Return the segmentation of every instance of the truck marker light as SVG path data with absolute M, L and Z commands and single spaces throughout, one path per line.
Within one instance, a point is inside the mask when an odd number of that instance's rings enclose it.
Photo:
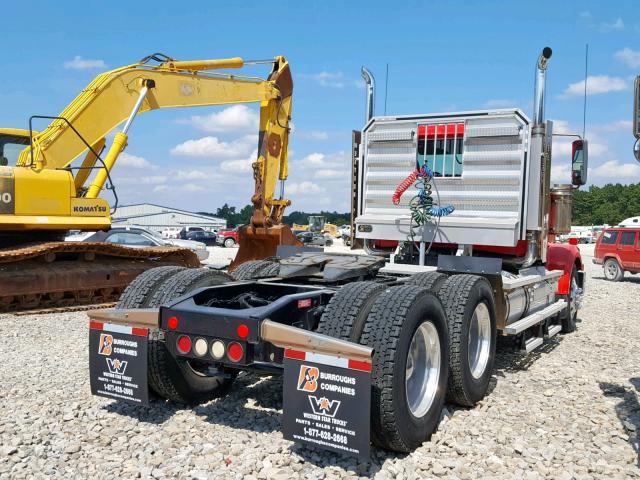
M 194 353 L 198 356 L 202 357 L 203 356 L 207 353 L 208 349 L 208 344 L 206 340 L 202 338 L 197 338 L 194 344 Z
M 227 355 L 230 360 L 234 362 L 239 362 L 242 358 L 244 354 L 244 350 L 241 344 L 235 342 L 231 342 L 228 346 L 227 351 Z
M 211 348 L 211 355 L 216 359 L 220 359 L 224 356 L 225 352 L 225 346 L 223 342 L 221 341 L 217 340 L 212 343 Z
M 237 328 L 237 335 L 241 338 L 245 338 L 247 337 L 249 333 L 249 329 L 247 325 L 245 324 L 239 324 Z
M 191 339 L 187 336 L 183 335 L 177 338 L 177 348 L 180 353 L 184 354 L 188 353 L 191 349 Z
M 179 321 L 177 317 L 175 316 L 173 316 L 168 319 L 167 324 L 169 329 L 173 330 L 177 329 L 179 325 Z
M 300 299 L 302 300 L 298 300 L 297 305 L 298 309 L 302 309 L 311 307 L 312 305 L 312 299 Z

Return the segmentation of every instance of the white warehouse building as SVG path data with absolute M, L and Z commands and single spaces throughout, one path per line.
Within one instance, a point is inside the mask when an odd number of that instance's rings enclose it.
M 184 227 L 200 227 L 206 230 L 218 230 L 226 227 L 226 220 L 220 218 L 204 215 L 169 207 L 146 203 L 141 204 L 136 204 L 119 206 L 112 217 L 112 226 L 134 225 L 143 226 L 159 232 L 170 230 L 178 230 Z

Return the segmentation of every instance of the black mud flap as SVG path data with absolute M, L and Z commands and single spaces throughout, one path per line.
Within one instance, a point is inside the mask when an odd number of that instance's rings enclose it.
M 147 377 L 147 345 L 148 329 L 96 322 L 92 321 L 90 325 L 89 345 L 90 385 L 92 394 L 109 398 L 128 402 L 139 405 L 149 405 Z
M 340 453 L 356 456 L 362 460 L 369 460 L 370 445 L 371 363 L 358 361 L 321 354 L 288 349 L 285 351 L 283 389 L 283 435 L 286 439 L 311 445 Z

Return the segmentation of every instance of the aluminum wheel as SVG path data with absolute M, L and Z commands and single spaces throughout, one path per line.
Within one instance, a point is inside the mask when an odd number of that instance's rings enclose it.
M 489 359 L 491 344 L 491 321 L 489 311 L 485 303 L 480 302 L 476 307 L 470 322 L 468 340 L 468 358 L 471 375 L 478 380 L 485 372 Z
M 423 417 L 429 410 L 436 395 L 441 366 L 441 348 L 437 329 L 431 321 L 425 321 L 416 330 L 411 341 L 406 361 L 405 380 L 405 386 L 407 402 L 411 413 L 418 418 Z
M 574 318 L 577 314 L 578 309 L 581 307 L 581 301 L 582 289 L 580 289 L 578 285 L 577 280 L 574 275 L 572 276 L 570 290 L 570 312 L 571 318 Z
M 609 261 L 607 262 L 606 262 L 604 270 L 605 270 L 605 275 L 608 279 L 612 279 L 616 277 L 618 274 L 618 269 L 619 269 L 618 265 L 616 261 Z

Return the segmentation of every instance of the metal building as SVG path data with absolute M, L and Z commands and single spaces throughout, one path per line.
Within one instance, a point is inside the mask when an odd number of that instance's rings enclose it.
M 207 230 L 218 230 L 226 227 L 226 220 L 220 218 L 204 215 L 169 207 L 146 203 L 141 204 L 136 204 L 119 206 L 112 218 L 112 226 L 133 225 L 144 226 L 160 232 L 171 229 L 176 229 L 188 226 L 194 226 L 201 227 Z

